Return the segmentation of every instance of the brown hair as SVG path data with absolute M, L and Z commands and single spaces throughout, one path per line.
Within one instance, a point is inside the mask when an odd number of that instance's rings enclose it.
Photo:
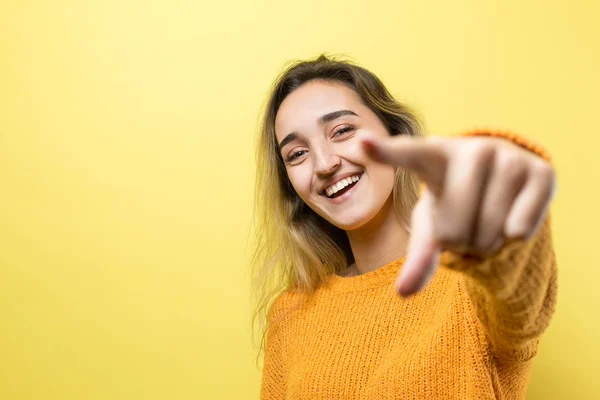
M 305 293 L 312 293 L 328 274 L 341 271 L 354 261 L 346 233 L 319 216 L 306 205 L 294 190 L 288 178 L 284 163 L 278 148 L 275 133 L 275 119 L 280 105 L 287 96 L 302 85 L 313 80 L 323 80 L 343 83 L 356 92 L 362 100 L 381 120 L 391 135 L 423 136 L 422 120 L 416 111 L 394 99 L 379 78 L 366 69 L 351 62 L 322 55 L 313 60 L 297 61 L 288 66 L 275 81 L 269 94 L 256 144 L 256 171 L 254 215 L 255 241 L 251 264 L 254 294 L 257 303 L 252 320 L 253 327 L 258 315 L 262 339 L 259 354 L 263 346 L 269 307 L 276 295 L 285 290 L 295 290 Z M 419 181 L 413 173 L 399 168 L 395 174 L 395 183 L 392 194 L 395 213 L 408 230 L 410 226 L 410 214 L 418 199 Z

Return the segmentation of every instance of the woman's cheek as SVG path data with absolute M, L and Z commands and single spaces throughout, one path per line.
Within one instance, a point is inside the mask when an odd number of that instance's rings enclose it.
M 311 178 L 310 174 L 305 171 L 297 170 L 288 175 L 291 183 L 297 193 L 305 202 L 309 198 L 311 187 Z
M 368 157 L 366 153 L 360 144 L 361 137 L 355 136 L 350 140 L 346 142 L 343 151 L 346 156 L 345 158 L 349 159 L 351 161 L 355 160 L 355 162 L 360 162 L 362 164 Z

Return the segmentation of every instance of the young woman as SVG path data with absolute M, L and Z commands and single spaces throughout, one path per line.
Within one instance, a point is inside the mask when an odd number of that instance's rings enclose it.
M 524 399 L 529 375 L 540 337 L 549 324 L 556 303 L 556 262 L 552 242 L 548 209 L 555 190 L 555 175 L 547 152 L 524 138 L 507 132 L 478 130 L 451 137 L 423 137 L 420 119 L 415 112 L 394 99 L 375 75 L 355 64 L 324 57 L 294 64 L 277 79 L 270 94 L 257 147 L 256 213 L 259 233 L 253 260 L 255 285 L 260 299 L 255 317 L 263 312 L 268 320 L 261 399 Z

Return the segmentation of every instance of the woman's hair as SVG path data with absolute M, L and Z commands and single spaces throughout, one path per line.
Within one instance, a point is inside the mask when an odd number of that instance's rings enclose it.
M 284 162 L 279 151 L 275 133 L 275 119 L 279 108 L 286 96 L 307 82 L 314 80 L 342 83 L 355 91 L 366 105 L 379 117 L 391 135 L 423 136 L 423 125 L 417 112 L 394 99 L 380 80 L 373 73 L 349 61 L 322 55 L 315 59 L 295 62 L 286 68 L 275 81 L 269 93 L 256 143 L 256 170 L 254 216 L 255 239 L 251 263 L 252 283 L 256 307 L 253 312 L 252 328 L 258 316 L 261 336 L 260 355 L 266 334 L 270 306 L 281 291 L 292 290 L 310 294 L 321 284 L 329 273 L 341 271 L 354 261 L 346 232 L 330 223 L 318 215 L 304 203 L 294 189 L 288 178 Z M 416 176 L 407 170 L 398 168 L 395 173 L 395 182 L 392 193 L 395 214 L 408 230 L 411 211 L 418 199 L 419 182 Z

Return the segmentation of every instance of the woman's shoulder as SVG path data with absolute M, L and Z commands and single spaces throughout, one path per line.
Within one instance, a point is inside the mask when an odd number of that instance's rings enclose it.
M 276 317 L 287 310 L 291 308 L 298 303 L 299 299 L 303 297 L 301 292 L 294 288 L 287 288 L 277 294 L 271 305 L 270 314 Z

